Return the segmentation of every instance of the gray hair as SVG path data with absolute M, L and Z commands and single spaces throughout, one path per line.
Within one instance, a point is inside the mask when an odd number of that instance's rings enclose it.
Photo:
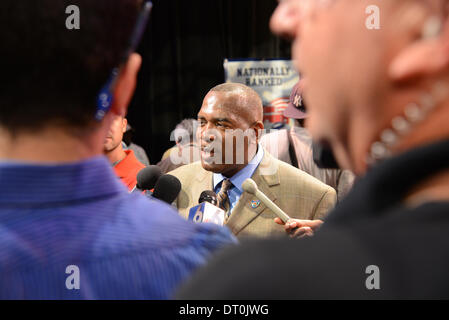
M 177 137 L 177 141 L 175 142 L 185 145 L 185 144 L 193 142 L 195 139 L 196 132 L 195 132 L 197 125 L 196 127 L 197 120 L 190 118 L 182 120 L 179 124 L 176 125 L 175 130 L 183 130 L 183 131 L 188 133 L 190 139 L 186 139 L 180 136 Z

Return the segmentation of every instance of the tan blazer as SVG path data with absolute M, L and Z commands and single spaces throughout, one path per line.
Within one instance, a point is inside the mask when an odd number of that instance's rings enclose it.
M 262 161 L 252 177 L 261 191 L 292 218 L 303 219 L 323 219 L 336 202 L 336 193 L 334 189 L 326 185 L 315 178 L 292 166 L 276 159 L 265 150 Z M 286 234 L 282 226 L 278 225 L 272 220 L 277 216 L 261 202 L 254 209 L 251 205 L 251 200 L 259 200 L 254 196 L 244 191 L 226 223 L 227 227 L 238 237 L 248 236 L 267 237 Z M 181 215 L 187 219 L 189 209 L 193 206 L 197 205 L 200 194 L 206 190 L 213 190 L 213 173 L 203 169 L 201 162 L 195 162 L 181 167 L 169 173 L 175 176 L 181 181 L 182 189 L 175 203 Z

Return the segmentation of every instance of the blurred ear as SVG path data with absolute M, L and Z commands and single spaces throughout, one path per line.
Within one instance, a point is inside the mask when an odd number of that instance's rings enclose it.
M 264 126 L 263 122 L 259 121 L 258 121 L 253 125 L 253 129 L 255 130 L 257 141 L 259 141 L 263 132 Z
M 435 75 L 445 71 L 449 70 L 449 22 L 446 20 L 439 34 L 429 38 L 422 38 L 413 42 L 402 50 L 393 60 L 389 68 L 389 76 L 393 82 L 403 82 L 415 78 L 419 78 L 424 76 Z
M 126 63 L 121 69 L 116 82 L 114 92 L 114 98 L 113 103 L 111 107 L 111 111 L 116 114 L 125 117 L 130 102 L 135 90 L 137 82 L 137 76 L 141 66 L 142 60 L 141 56 L 136 53 L 131 54 Z
M 127 126 L 128 122 L 126 118 L 123 118 L 122 125 L 122 130 L 124 134 L 126 131 Z

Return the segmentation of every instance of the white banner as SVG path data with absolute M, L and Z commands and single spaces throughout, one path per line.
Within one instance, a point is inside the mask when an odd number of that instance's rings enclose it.
M 225 81 L 228 82 L 242 83 L 252 88 L 259 94 L 262 99 L 264 107 L 264 123 L 266 128 L 271 128 L 273 123 L 288 123 L 288 118 L 283 117 L 283 112 L 289 103 L 289 99 L 292 88 L 299 80 L 299 76 L 293 65 L 292 60 L 231 60 L 225 59 L 224 63 L 225 75 Z

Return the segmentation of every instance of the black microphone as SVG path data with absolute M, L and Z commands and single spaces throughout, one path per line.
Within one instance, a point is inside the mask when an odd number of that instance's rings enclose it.
M 158 180 L 161 176 L 162 172 L 159 166 L 153 165 L 151 165 L 139 171 L 137 175 L 137 183 L 136 188 L 143 191 L 144 190 L 150 190 L 154 188 Z
M 329 144 L 325 142 L 313 142 L 312 146 L 313 158 L 314 161 L 317 166 L 322 169 L 338 169 L 340 168 L 335 158 L 332 150 Z
M 167 174 L 160 176 L 154 188 L 153 197 L 157 199 L 161 200 L 169 204 L 171 204 L 178 196 L 181 190 L 181 182 L 174 176 Z
M 218 203 L 217 196 L 215 192 L 210 190 L 205 190 L 207 191 L 203 191 L 200 196 L 198 202 L 200 204 L 204 202 L 208 202 L 215 206 L 219 206 L 216 204 Z
M 225 220 L 225 211 L 218 207 L 218 202 L 216 193 L 213 191 L 207 190 L 202 192 L 198 200 L 199 204 L 189 209 L 188 219 L 196 223 L 207 222 L 214 223 L 219 225 L 223 225 Z

